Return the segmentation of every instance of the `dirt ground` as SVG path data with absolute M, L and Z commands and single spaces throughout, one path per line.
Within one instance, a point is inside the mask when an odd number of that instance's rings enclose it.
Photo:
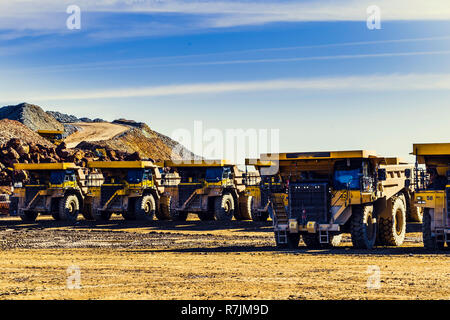
M 96 223 L 80 220 L 74 227 L 42 216 L 36 223 L 25 224 L 15 217 L 0 218 L 0 299 L 297 299 L 450 299 L 450 250 L 438 252 L 428 252 L 423 249 L 420 233 L 409 233 L 405 245 L 400 248 L 380 248 L 370 251 L 352 249 L 350 239 L 347 235 L 339 248 L 330 250 L 307 250 L 302 243 L 300 249 L 279 251 L 274 248 L 274 241 L 270 223 L 239 222 L 233 221 L 229 223 L 201 222 L 192 217 L 186 222 L 125 222 L 118 216 L 111 221 L 104 223 Z
M 110 139 L 119 134 L 129 129 L 129 127 L 121 125 L 109 123 L 74 123 L 72 124 L 83 129 L 74 133 L 68 137 L 65 141 L 68 148 L 73 148 L 81 142 L 84 141 L 95 141 L 106 140 Z

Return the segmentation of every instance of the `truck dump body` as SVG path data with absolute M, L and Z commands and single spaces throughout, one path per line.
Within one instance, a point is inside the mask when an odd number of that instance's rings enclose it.
M 274 213 L 275 232 L 296 234 L 300 233 L 313 239 L 313 234 L 317 234 L 316 244 L 330 244 L 331 240 L 343 232 L 350 232 L 353 211 L 367 210 L 366 214 L 380 216 L 380 220 L 387 218 L 385 211 L 391 205 L 390 200 L 400 196 L 403 203 L 404 210 L 408 210 L 412 193 L 411 176 L 414 167 L 397 158 L 378 157 L 375 152 L 363 150 L 347 151 L 305 152 L 261 155 L 261 159 L 271 160 L 277 167 L 282 180 L 282 187 L 277 190 L 271 190 L 272 209 Z M 365 225 L 364 230 L 376 227 Z M 406 228 L 406 222 L 402 228 Z
M 417 190 L 414 201 L 416 206 L 424 208 L 424 214 L 422 227 L 424 246 L 428 249 L 442 249 L 445 245 L 450 246 L 450 148 L 450 143 L 437 143 L 433 144 L 413 144 L 413 153 L 417 157 L 417 165 L 426 165 L 426 171 L 422 170 L 417 166 L 416 169 L 418 178 L 415 181 Z
M 161 176 L 158 168 L 152 161 L 93 161 L 88 163 L 89 168 L 101 171 L 104 179 L 103 184 L 98 188 L 91 188 L 90 193 L 92 198 L 91 209 L 91 218 L 97 220 L 108 220 L 114 212 L 120 214 L 126 219 L 129 220 L 141 219 L 152 220 L 155 213 L 158 218 L 162 218 L 160 207 L 160 194 L 164 192 L 164 188 L 161 185 Z
M 245 190 L 245 186 L 242 175 L 237 166 L 226 160 L 194 160 L 186 162 L 178 162 L 166 160 L 162 165 L 169 171 L 164 175 L 165 186 L 165 190 L 170 199 L 170 208 L 172 219 L 177 220 L 185 220 L 188 213 L 197 213 L 202 220 L 222 219 L 227 220 L 231 219 L 233 215 L 238 219 L 241 218 L 240 213 L 241 201 L 243 198 Z M 218 199 L 222 199 L 224 204 L 220 204 Z M 176 184 L 171 180 L 176 178 Z M 172 173 L 172 179 L 169 177 Z

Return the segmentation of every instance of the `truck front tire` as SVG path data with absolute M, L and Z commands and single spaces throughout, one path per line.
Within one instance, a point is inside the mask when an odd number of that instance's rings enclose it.
M 79 201 L 77 196 L 73 194 L 69 194 L 60 199 L 59 208 L 59 216 L 62 221 L 65 221 L 74 222 L 77 220 L 80 206 Z
M 354 248 L 361 249 L 372 249 L 375 244 L 377 236 L 377 221 L 374 215 L 373 205 L 356 205 L 352 207 L 351 228 L 351 237 Z
M 403 244 L 405 238 L 406 232 L 406 209 L 405 204 L 400 196 L 392 199 L 392 209 L 388 217 L 379 217 L 379 241 L 381 245 L 392 246 L 399 246 Z
M 222 197 L 217 197 L 215 200 L 215 216 L 216 220 L 221 221 L 231 221 L 233 217 L 234 213 L 235 206 L 234 205 L 234 200 L 231 194 L 227 193 L 226 193 L 221 196 Z

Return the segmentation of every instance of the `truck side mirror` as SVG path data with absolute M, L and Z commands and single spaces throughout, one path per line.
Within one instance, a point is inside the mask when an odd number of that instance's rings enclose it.
M 386 169 L 382 168 L 384 169 L 378 169 L 378 180 L 381 181 L 385 181 L 387 180 L 387 176 Z
M 411 169 L 405 169 L 405 176 L 408 180 L 411 176 Z

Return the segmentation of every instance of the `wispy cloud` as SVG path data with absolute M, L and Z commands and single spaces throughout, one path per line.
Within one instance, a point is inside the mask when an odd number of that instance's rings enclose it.
M 162 26 L 157 34 L 161 34 L 165 30 L 170 33 L 179 32 L 193 32 L 197 30 L 232 27 L 250 25 L 258 25 L 275 22 L 339 21 L 365 21 L 367 17 L 366 7 L 376 4 L 381 8 L 382 21 L 399 20 L 450 20 L 450 7 L 447 0 L 349 0 L 333 1 L 329 0 L 305 1 L 293 0 L 277 1 L 273 0 L 263 1 L 214 1 L 208 0 L 198 1 L 176 0 L 40 0 L 37 6 L 36 1 L 26 0 L 1 0 L 0 5 L 0 30 L 44 30 L 48 32 L 62 32 L 64 28 L 64 19 L 67 6 L 75 3 L 80 6 L 83 12 L 99 13 L 119 16 L 123 14 L 130 13 L 157 16 L 163 14 L 170 14 L 192 16 L 196 17 L 196 22 L 180 23 L 175 15 L 166 26 Z M 127 33 L 128 26 L 122 21 L 124 32 L 118 32 L 116 37 L 126 37 L 131 35 L 138 37 L 154 35 L 154 32 L 146 32 L 134 29 L 132 33 Z M 103 35 L 111 37 L 110 33 L 99 24 L 94 33 L 97 38 Z
M 15 69 L 10 71 L 15 73 L 24 72 L 28 73 L 33 72 L 43 72 L 47 73 L 54 72 L 61 72 L 80 71 L 87 70 L 92 71 L 97 70 L 111 70 L 132 69 L 190 66 L 234 65 L 245 64 L 285 63 L 294 62 L 321 61 L 361 59 L 380 58 L 419 56 L 450 55 L 450 50 L 438 50 L 436 51 L 391 52 L 367 54 L 334 55 L 324 56 L 311 56 L 303 57 L 281 58 L 249 59 L 231 59 L 226 60 L 171 62 L 175 59 L 183 59 L 209 57 L 214 57 L 218 54 L 203 54 L 182 56 L 164 57 L 159 57 L 143 59 L 135 59 L 111 61 L 107 61 L 67 65 L 52 65 L 48 66 L 32 67 L 24 69 Z M 4 72 L 9 71 L 4 68 Z
M 19 96 L 21 100 L 35 102 L 43 101 L 82 100 L 97 99 L 168 96 L 216 94 L 220 93 L 272 91 L 294 90 L 313 91 L 347 91 L 351 92 L 366 91 L 407 91 L 430 90 L 450 90 L 450 74 L 391 74 L 387 75 L 375 75 L 319 78 L 305 79 L 279 79 L 264 81 L 226 82 L 166 85 L 160 86 L 125 88 L 115 88 L 107 90 L 98 90 L 53 94 L 49 93 L 29 94 L 24 97 L 22 93 L 15 95 L 11 94 L 2 96 L 3 102 L 16 101 Z

